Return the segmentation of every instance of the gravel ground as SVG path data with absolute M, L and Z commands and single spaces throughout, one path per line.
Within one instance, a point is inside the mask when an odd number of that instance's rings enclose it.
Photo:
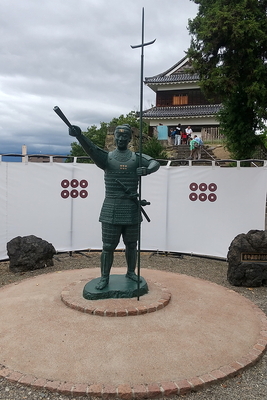
M 207 258 L 186 256 L 178 257 L 174 254 L 159 254 L 146 252 L 141 254 L 141 268 L 159 269 L 177 273 L 189 275 L 214 282 L 218 284 L 232 289 L 244 296 L 253 302 L 267 314 L 267 306 L 266 287 L 252 288 L 234 287 L 229 284 L 226 279 L 227 271 L 227 263 L 222 260 L 207 259 Z M 253 367 L 235 377 L 214 385 L 195 393 L 191 393 L 177 398 L 185 398 L 189 400 L 202 400 L 206 399 L 215 400 L 267 400 L 267 354 Z M 0 262 L 0 284 L 1 286 L 37 275 L 61 270 L 85 268 L 90 267 L 99 267 L 99 261 L 100 253 L 96 252 L 78 252 L 71 255 L 65 253 L 56 255 L 54 259 L 54 266 L 41 270 L 19 274 L 14 274 L 9 271 L 9 261 Z M 41 399 L 54 400 L 68 400 L 70 397 L 41 390 L 33 390 L 32 388 L 10 383 L 4 378 L 0 378 L 0 400 L 37 400 Z M 124 256 L 124 252 L 117 252 L 115 255 L 114 265 L 125 268 Z M 89 397 L 80 397 L 76 399 L 84 400 Z

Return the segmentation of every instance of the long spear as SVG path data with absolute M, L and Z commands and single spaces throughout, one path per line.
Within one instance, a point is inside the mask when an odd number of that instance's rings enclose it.
M 141 48 L 141 61 L 140 94 L 140 125 L 139 148 L 139 167 L 142 167 L 142 144 L 143 122 L 143 80 L 144 58 L 144 47 L 150 45 L 154 43 L 156 39 L 150 42 L 144 43 L 144 8 L 142 8 L 142 40 L 141 44 L 137 45 L 131 46 L 133 49 L 137 48 Z M 137 295 L 137 299 L 139 302 L 140 282 L 140 261 L 141 243 L 140 245 L 141 239 L 141 174 L 138 179 L 139 179 L 138 185 L 139 189 L 138 202 L 138 253 L 137 251 L 138 257 L 137 263 L 138 269 L 138 278 Z

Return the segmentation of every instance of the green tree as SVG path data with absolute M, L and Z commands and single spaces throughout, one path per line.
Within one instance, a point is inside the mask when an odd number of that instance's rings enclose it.
M 133 128 L 139 128 L 140 123 L 138 118 L 138 114 L 136 112 L 132 111 L 125 115 L 120 115 L 120 116 L 116 118 L 116 117 L 111 120 L 109 124 L 111 126 L 115 126 L 124 124 L 128 124 Z M 143 123 L 143 129 L 144 133 L 146 133 L 148 128 L 146 123 Z
M 104 122 L 100 122 L 100 128 L 99 128 L 95 125 L 88 127 L 86 132 L 83 132 L 84 135 L 90 139 L 94 143 L 98 146 L 102 148 L 104 148 L 108 128 L 108 124 Z M 84 163 L 92 163 L 93 161 L 91 160 L 83 149 L 81 145 L 76 141 L 71 143 L 71 150 L 69 155 L 72 157 L 87 157 L 78 159 L 79 162 Z M 71 162 L 72 160 L 67 158 L 67 162 Z
M 163 146 L 158 139 L 154 136 L 150 137 L 148 137 L 148 140 L 143 144 L 142 148 L 142 152 L 154 158 L 155 159 L 167 159 L 167 154 L 164 147 Z
M 100 123 L 100 129 L 95 125 L 88 127 L 86 132 L 82 133 L 89 138 L 95 144 L 101 148 L 105 148 L 105 142 L 107 134 L 109 129 L 115 129 L 116 125 L 128 124 L 134 128 L 139 128 L 139 122 L 138 115 L 133 110 L 126 115 L 120 115 L 118 118 L 114 117 L 109 123 L 103 122 Z M 71 143 L 71 150 L 69 156 L 74 157 L 87 157 L 78 159 L 79 162 L 86 163 L 92 163 L 92 161 L 90 160 L 80 144 L 76 141 Z M 143 122 L 143 131 L 145 134 L 148 130 L 147 124 Z M 67 162 L 71 162 L 73 160 L 68 157 Z
M 255 131 L 261 127 L 262 121 L 266 119 L 267 89 L 267 18 L 266 14 L 267 8 L 267 0 L 191 0 L 199 5 L 198 14 L 193 20 L 189 20 L 189 31 L 191 35 L 191 44 L 187 54 L 191 60 L 194 72 L 199 73 L 201 87 L 205 94 L 212 100 L 215 96 L 219 96 L 223 105 L 222 110 L 218 115 L 222 131 L 226 138 L 226 144 L 233 157 L 240 159 L 246 159 L 252 156 L 259 141 Z

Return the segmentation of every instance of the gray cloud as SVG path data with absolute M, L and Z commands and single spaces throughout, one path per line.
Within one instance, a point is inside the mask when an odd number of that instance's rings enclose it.
M 190 43 L 190 38 L 187 30 L 188 18 L 194 18 L 197 12 L 197 7 L 191 0 L 137 0 L 133 1 L 127 0 L 47 0 L 41 3 L 34 0 L 0 0 L 0 142 L 0 154 L 12 152 L 20 153 L 22 144 L 27 144 L 29 153 L 41 153 L 68 154 L 73 138 L 68 137 L 67 129 L 53 111 L 53 106 L 57 105 L 64 111 L 71 122 L 80 126 L 84 130 L 92 124 L 98 125 L 100 121 L 109 122 L 111 118 L 139 109 L 140 73 L 140 49 L 133 49 L 129 46 L 141 43 L 141 18 L 142 6 L 145 10 L 145 41 L 156 39 L 155 44 L 145 48 L 145 76 L 151 76 L 163 72 L 182 58 Z M 144 88 L 144 108 L 150 107 L 155 101 L 155 95 L 151 90 Z

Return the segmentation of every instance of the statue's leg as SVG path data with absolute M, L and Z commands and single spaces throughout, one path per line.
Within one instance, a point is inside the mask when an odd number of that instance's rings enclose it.
M 125 253 L 127 265 L 127 271 L 126 276 L 134 281 L 138 282 L 138 275 L 135 273 L 137 257 L 137 248 L 138 228 L 138 224 L 134 225 L 126 226 L 123 232 L 123 238 L 125 245 Z
M 113 263 L 114 254 L 114 250 L 112 251 L 108 251 L 103 249 L 101 255 L 101 278 L 99 282 L 96 287 L 97 290 L 101 290 L 108 285 L 109 281 L 109 277 L 111 268 Z
M 101 255 L 101 278 L 99 282 L 96 287 L 97 290 L 102 290 L 108 285 L 109 281 L 110 271 L 113 263 L 114 255 L 114 251 L 119 243 L 120 233 L 118 226 L 104 223 L 102 223 L 102 231 L 103 249 Z
M 127 270 L 126 277 L 127 277 L 137 282 L 138 280 L 138 275 L 135 273 L 137 256 L 137 244 L 136 242 L 134 243 L 130 243 L 126 244 L 125 251 L 126 258 L 127 264 Z

